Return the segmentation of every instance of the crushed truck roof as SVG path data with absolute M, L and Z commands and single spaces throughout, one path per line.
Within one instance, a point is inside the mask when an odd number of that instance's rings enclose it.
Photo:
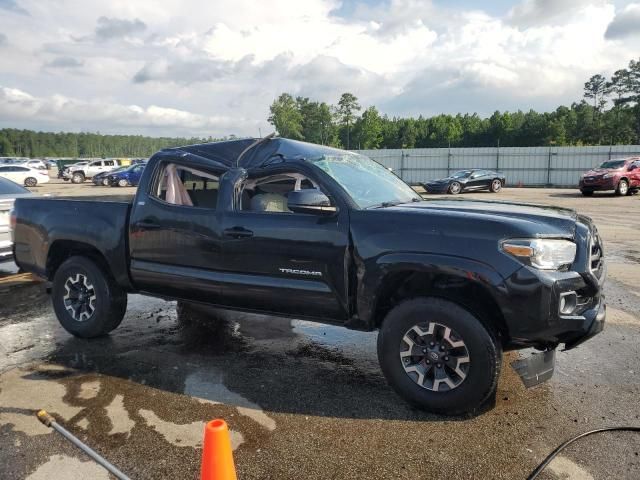
M 239 166 L 247 169 L 260 167 L 272 164 L 319 157 L 323 155 L 345 155 L 346 151 L 324 146 L 283 138 L 272 138 L 256 146 L 247 152 L 242 158 Z M 233 140 L 182 146 L 164 150 L 183 152 L 211 160 L 229 168 L 233 167 L 238 156 L 249 146 L 258 139 L 252 138 Z

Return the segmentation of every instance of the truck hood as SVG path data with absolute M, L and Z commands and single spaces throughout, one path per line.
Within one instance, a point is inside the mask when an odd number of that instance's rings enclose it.
M 479 221 L 498 220 L 502 223 L 512 223 L 529 224 L 527 230 L 534 231 L 543 235 L 549 234 L 573 237 L 578 216 L 574 210 L 550 206 L 518 204 L 509 202 L 473 200 L 425 200 L 420 202 L 402 204 L 385 209 L 391 211 L 401 211 L 405 213 L 413 213 L 417 215 L 436 213 L 459 217 L 461 221 Z

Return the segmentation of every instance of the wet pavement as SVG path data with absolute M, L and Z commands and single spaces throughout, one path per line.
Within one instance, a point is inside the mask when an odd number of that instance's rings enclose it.
M 239 479 L 391 478 L 523 479 L 555 446 L 576 433 L 603 426 L 640 425 L 640 238 L 640 197 L 595 197 L 586 199 L 565 190 L 505 190 L 498 199 L 569 206 L 593 217 L 604 239 L 609 270 L 605 292 L 610 306 L 606 331 L 573 351 L 559 352 L 555 377 L 548 383 L 526 391 L 508 364 L 517 354 L 506 354 L 496 397 L 479 416 L 458 418 L 432 416 L 409 407 L 388 387 L 376 364 L 375 335 L 296 320 L 209 310 L 176 314 L 176 303 L 132 294 L 124 322 L 110 336 L 91 340 L 76 339 L 65 332 L 55 320 L 43 283 L 19 274 L 13 264 L 0 264 L 0 479 L 108 478 L 104 470 L 35 419 L 35 410 L 45 408 L 64 425 L 134 479 L 197 478 L 203 424 L 219 416 L 229 423 Z M 608 433 L 581 440 L 561 455 L 540 479 L 640 479 L 640 436 L 632 433 Z M 496 199 L 483 193 L 464 196 Z

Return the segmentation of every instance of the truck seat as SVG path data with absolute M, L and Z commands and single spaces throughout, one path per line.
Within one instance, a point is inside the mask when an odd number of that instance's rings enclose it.
M 287 198 L 283 195 L 272 193 L 261 193 L 251 197 L 251 210 L 265 212 L 263 211 L 276 212 L 291 212 L 287 207 Z

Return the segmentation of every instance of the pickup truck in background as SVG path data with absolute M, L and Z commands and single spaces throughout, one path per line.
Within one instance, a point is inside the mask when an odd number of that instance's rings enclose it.
M 106 160 L 97 160 L 75 164 L 64 168 L 62 172 L 62 178 L 66 181 L 70 180 L 76 184 L 82 183 L 87 179 L 89 179 L 96 175 L 114 170 L 120 166 L 120 161 L 112 159 L 108 159 Z
M 132 203 L 61 199 L 16 199 L 14 213 L 16 262 L 21 268 L 51 280 L 52 305 L 62 326 L 74 335 L 87 338 L 106 334 L 120 325 L 127 307 L 127 294 L 135 292 L 231 309 L 307 319 L 366 331 L 379 330 L 377 351 L 381 369 L 392 387 L 410 403 L 435 413 L 453 414 L 476 411 L 495 392 L 504 351 L 532 347 L 544 352 L 525 359 L 518 370 L 526 384 L 534 384 L 551 376 L 558 344 L 572 349 L 603 329 L 606 307 L 601 289 L 606 275 L 602 243 L 592 220 L 571 210 L 487 201 L 449 200 L 425 201 L 388 169 L 360 154 L 291 140 L 266 137 L 187 146 L 162 150 L 149 160 Z

